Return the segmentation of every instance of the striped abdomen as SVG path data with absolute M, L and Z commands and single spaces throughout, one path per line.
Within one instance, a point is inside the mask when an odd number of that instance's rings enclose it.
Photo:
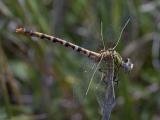
M 24 28 L 20 28 L 16 29 L 16 32 L 21 33 L 23 33 L 30 36 L 42 38 L 40 39 L 46 39 L 51 41 L 55 43 L 58 43 L 65 46 L 66 47 L 70 48 L 86 56 L 89 56 L 87 57 L 97 60 L 95 59 L 100 59 L 98 58 L 102 55 L 101 54 L 94 52 L 78 46 L 72 43 L 66 41 L 62 39 L 54 37 L 55 36 L 52 36 L 38 32 L 34 32 L 29 30 L 27 30 Z

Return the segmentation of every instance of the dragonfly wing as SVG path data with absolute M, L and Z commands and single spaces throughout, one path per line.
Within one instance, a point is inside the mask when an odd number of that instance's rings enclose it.
M 109 60 L 106 65 L 106 67 L 105 65 L 106 69 L 102 76 L 102 78 L 99 84 L 98 85 L 96 92 L 97 99 L 100 105 L 102 112 L 103 120 L 109 120 L 110 116 L 112 110 L 115 105 L 115 97 L 114 86 L 113 82 L 114 72 L 114 63 L 113 59 L 111 60 Z

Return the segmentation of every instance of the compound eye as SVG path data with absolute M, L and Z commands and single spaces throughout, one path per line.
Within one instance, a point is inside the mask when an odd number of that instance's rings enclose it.
M 129 58 L 127 58 L 123 61 L 126 63 L 130 62 L 129 61 Z

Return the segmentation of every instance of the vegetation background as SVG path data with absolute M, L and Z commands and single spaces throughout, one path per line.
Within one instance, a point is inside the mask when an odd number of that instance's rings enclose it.
M 10 119 L 15 120 L 101 120 L 100 109 L 93 92 L 91 89 L 86 97 L 82 95 L 83 93 L 80 88 L 89 85 L 83 70 L 89 65 L 85 57 L 73 52 L 62 46 L 49 42 L 24 36 L 15 33 L 15 29 L 19 26 L 24 26 L 30 29 L 50 34 L 54 34 L 55 36 L 66 40 L 94 51 L 98 51 L 103 48 L 100 33 L 100 23 L 102 20 L 103 26 L 103 35 L 106 47 L 111 47 L 116 41 L 125 22 L 126 22 L 129 17 L 131 20 L 124 32 L 122 36 L 122 39 L 116 50 L 125 58 L 129 56 L 134 64 L 134 70 L 127 74 L 120 70 L 118 77 L 120 83 L 116 89 L 116 106 L 113 111 L 111 116 L 111 120 L 160 120 L 160 63 L 159 59 L 160 37 L 160 1 L 158 0 L 0 0 L 0 120 Z

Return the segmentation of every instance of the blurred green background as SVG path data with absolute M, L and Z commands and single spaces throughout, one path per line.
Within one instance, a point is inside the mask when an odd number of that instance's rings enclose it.
M 160 89 L 159 85 L 160 81 L 160 68 L 159 53 L 160 43 L 159 39 L 160 23 L 160 0 L 0 0 L 0 120 L 10 119 L 15 120 L 100 120 L 101 118 L 100 110 L 93 91 L 89 91 L 88 95 L 84 97 L 83 95 L 88 84 L 90 77 L 86 75 L 84 71 L 91 66 L 87 58 L 64 47 L 50 42 L 28 37 L 15 33 L 15 29 L 20 26 L 23 26 L 30 29 L 53 35 L 94 51 L 98 51 L 104 48 L 100 36 L 100 23 L 102 20 L 103 26 L 103 35 L 106 48 L 113 46 L 117 39 L 123 26 L 129 17 L 131 20 L 122 35 L 122 38 L 116 50 L 125 58 L 130 57 L 134 65 L 134 69 L 129 73 L 124 73 L 121 69 L 118 76 L 119 84 L 116 88 L 116 106 L 113 111 L 111 116 L 111 120 L 160 120 Z

